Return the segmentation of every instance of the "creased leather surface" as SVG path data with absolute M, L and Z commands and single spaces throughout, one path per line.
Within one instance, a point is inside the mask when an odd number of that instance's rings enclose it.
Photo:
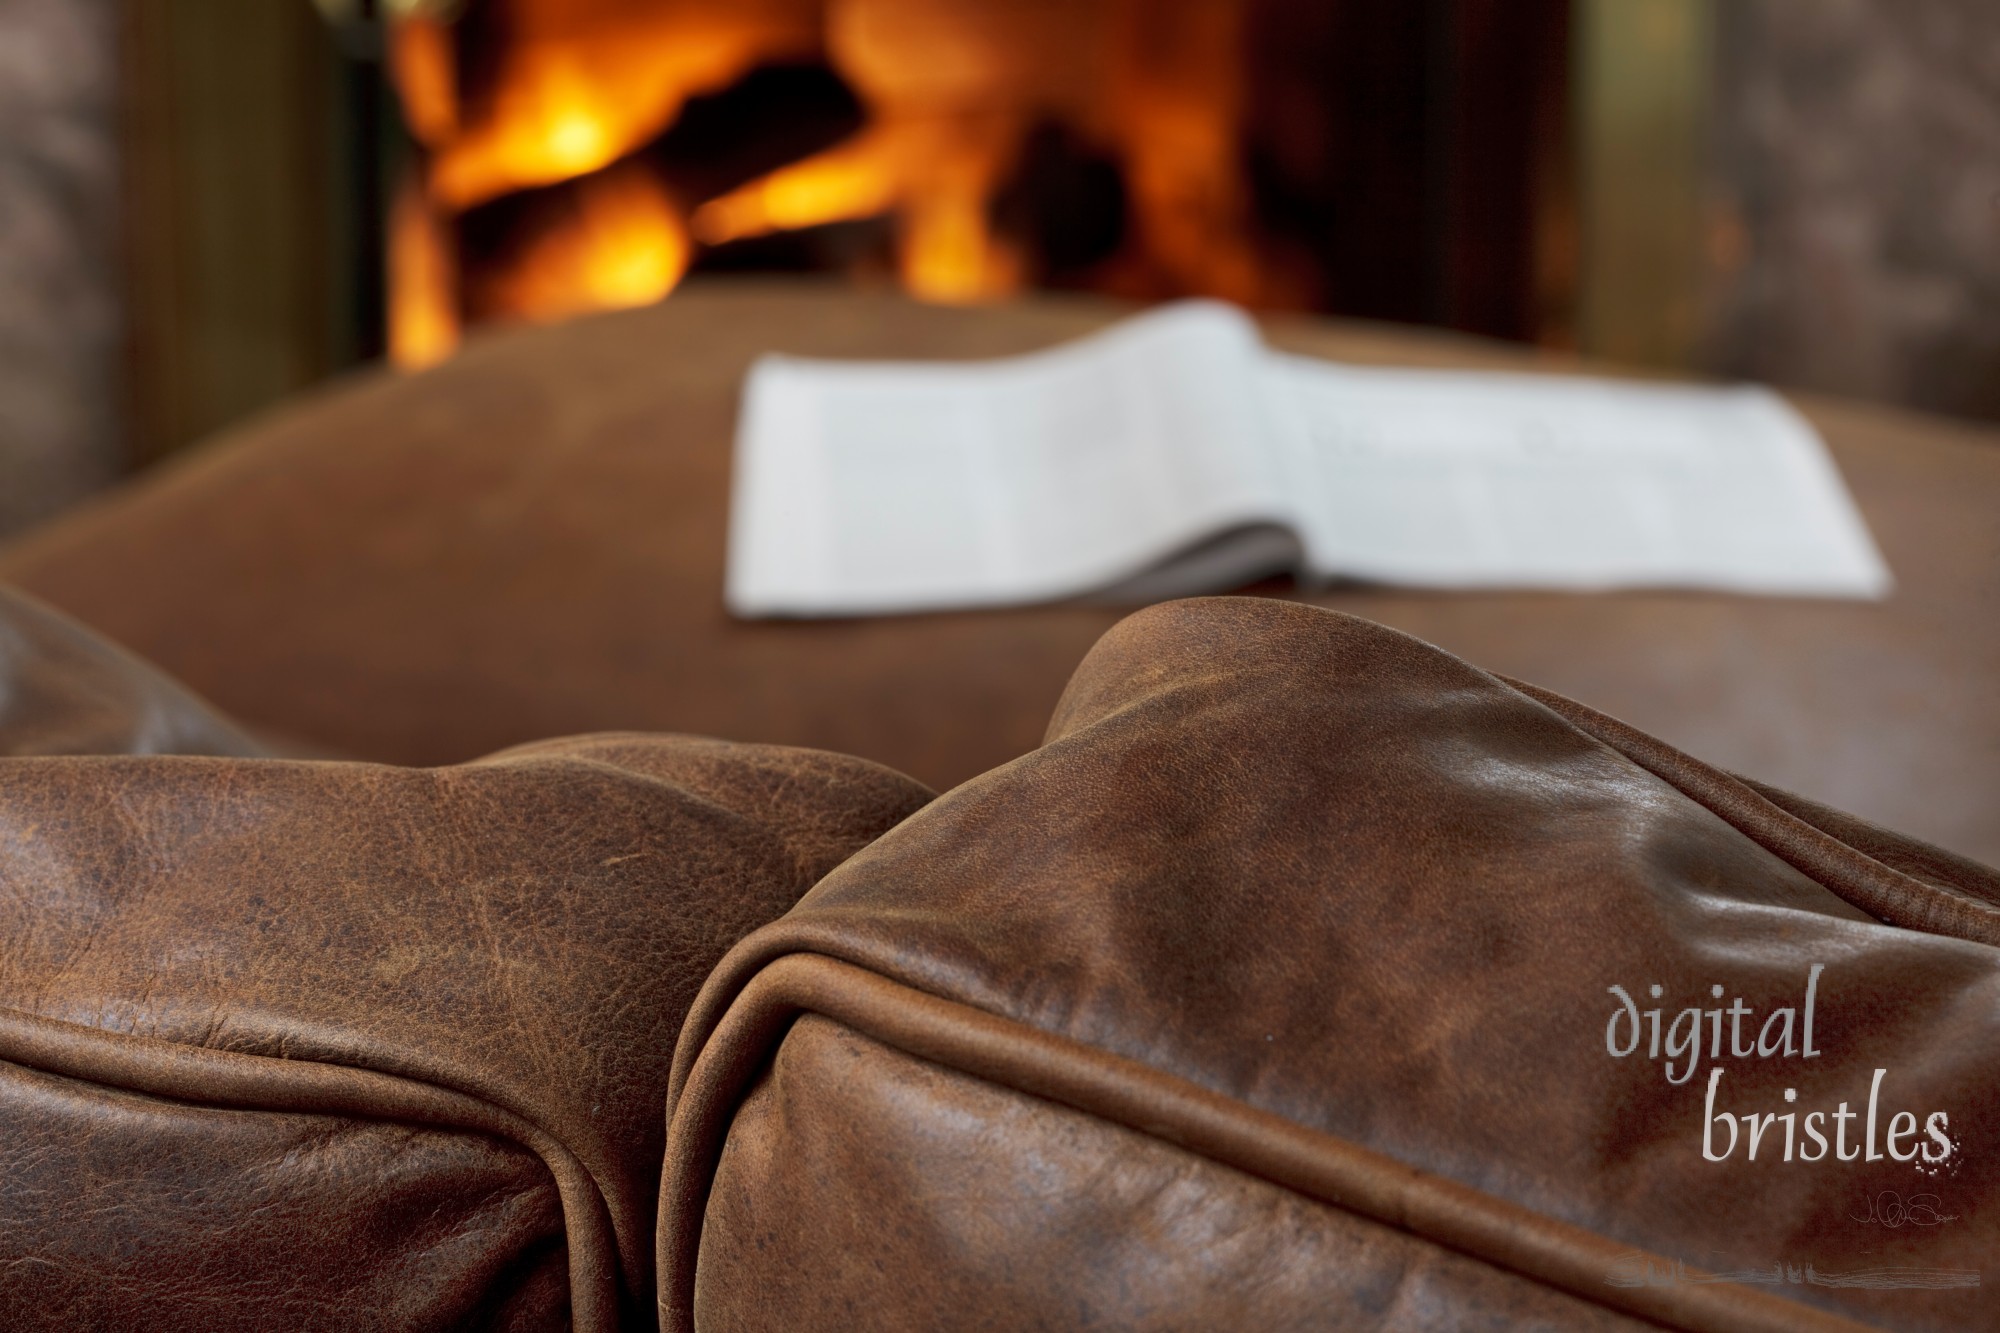
M 652 1235 L 668 1058 L 683 1013 L 712 964 L 744 933 L 781 913 L 819 876 L 929 798 L 924 788 L 881 767 L 831 754 L 676 737 L 606 735 L 536 744 L 440 770 L 309 761 L 103 756 L 0 759 L 0 1323 L 10 1329 L 546 1328 L 652 1324 Z
M 253 756 L 267 752 L 264 746 L 173 680 L 57 612 L 12 589 L 0 585 L 0 755 L 44 755 L 173 753 Z
M 1484 1266 L 1322 1203 L 1282 1210 L 1234 1171 L 1158 1141 L 1174 1127 L 1091 1122 L 1008 1088 L 1009 1073 L 920 1064 L 825 1021 L 738 1025 L 759 980 L 791 955 L 836 959 L 915 992 L 1057 1037 L 1477 1192 L 1527 1216 L 1705 1270 L 1776 1272 L 1778 1309 L 1689 1327 L 1814 1326 L 1814 1308 L 1891 1328 L 2000 1328 L 1991 1288 L 2000 1241 L 2000 969 L 1990 928 L 2000 877 L 1972 864 L 1720 773 L 1564 700 L 1546 700 L 1370 622 L 1267 600 L 1204 599 L 1156 607 L 1122 622 L 1078 669 L 1041 750 L 954 790 L 837 869 L 788 915 L 740 944 L 706 986 L 683 1032 L 668 1172 L 726 1130 L 712 1182 L 664 1197 L 662 1298 L 670 1318 L 698 1312 L 703 1327 L 752 1327 L 774 1309 L 785 1327 L 1214 1327 L 1216 1310 L 1243 1309 L 1263 1327 L 1453 1327 L 1561 1322 L 1564 1297 L 1523 1278 L 1507 1237 L 1486 1237 Z M 1895 1161 L 1809 1162 L 1702 1157 L 1703 1084 L 1722 1065 L 1721 1106 L 1735 1113 L 1863 1107 L 1875 1068 L 1887 1069 L 1882 1113 L 1947 1111 L 1956 1153 L 1932 1175 Z M 1816 1058 L 1721 1059 L 1675 1087 L 1656 1061 L 1607 1054 L 1608 987 L 1664 986 L 1666 1007 L 1710 1006 L 1715 983 L 1762 1014 L 1798 1003 L 1817 963 Z M 1927 1291 L 1793 1284 L 1784 1265 L 1824 1277 L 1894 1267 L 1981 1273 L 1983 1288 Z M 1206 1267 L 1209 1224 L 1256 1228 L 1258 1265 Z M 1935 1196 L 1946 1223 L 1893 1226 L 1866 1220 L 1882 1194 Z M 750 1070 L 776 1055 L 718 1114 L 716 1069 Z M 1007 1254 L 1041 1255 L 1036 1270 L 986 1279 Z M 674 1255 L 676 1229 L 700 1240 L 686 1264 Z M 1608 1279 L 1591 1304 L 1622 1309 Z

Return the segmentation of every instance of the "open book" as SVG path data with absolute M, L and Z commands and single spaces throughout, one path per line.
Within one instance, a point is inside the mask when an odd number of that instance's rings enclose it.
M 1359 368 L 1268 351 L 1243 313 L 1215 302 L 1188 302 L 1160 308 L 1058 349 L 983 363 L 864 363 L 764 357 L 748 375 L 737 443 L 725 600 L 741 616 L 823 616 L 1009 604 L 1093 595 L 1134 602 L 1229 589 L 1270 573 L 1446 588 L 1680 586 L 1767 593 L 1868 597 L 1884 594 L 1890 577 L 1820 440 L 1782 400 L 1763 389 L 1657 386 L 1568 377 Z

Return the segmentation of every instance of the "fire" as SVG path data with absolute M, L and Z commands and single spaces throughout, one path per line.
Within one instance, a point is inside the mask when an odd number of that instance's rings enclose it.
M 1008 294 L 1019 286 L 1019 261 L 990 233 L 985 204 L 1007 168 L 1010 137 L 972 120 L 887 117 L 848 142 L 782 169 L 703 205 L 692 217 L 692 230 L 700 242 L 714 244 L 776 232 L 895 213 L 900 223 L 901 274 L 906 288 L 922 299 L 955 302 L 978 301 Z
M 447 238 L 419 180 L 410 177 L 398 192 L 392 207 L 388 260 L 391 296 L 389 309 L 388 348 L 391 361 L 398 366 L 415 370 L 447 358 L 458 345 L 460 334 L 454 263 Z
M 894 139 L 879 128 L 865 131 L 848 142 L 814 157 L 781 169 L 701 206 L 692 217 L 693 234 L 704 243 L 717 244 L 778 231 L 875 216 L 888 210 L 898 198 L 894 173 L 888 166 L 899 157 Z
M 759 62 L 812 56 L 818 50 L 818 5 L 811 0 L 736 0 L 706 6 L 657 0 L 487 0 L 505 26 L 507 40 L 489 77 L 493 91 L 457 137 L 437 146 L 431 186 L 439 199 L 460 210 L 511 191 L 558 182 L 601 169 L 650 141 L 670 124 L 688 97 L 724 87 Z
M 1001 297 L 1023 284 L 1030 260 L 995 231 L 988 213 L 1034 125 L 1059 122 L 1105 150 L 1122 167 L 1130 218 L 1118 283 L 1132 295 L 1207 293 L 1254 301 L 1261 295 L 1236 150 L 1242 75 L 1240 5 L 1209 0 L 485 0 L 472 13 L 488 25 L 475 74 L 459 66 L 452 28 L 413 17 L 394 26 L 391 66 L 412 132 L 425 148 L 421 174 L 397 201 L 392 220 L 391 352 L 398 365 L 427 365 L 455 347 L 467 297 L 479 316 L 539 320 L 660 299 L 682 278 L 696 248 L 844 220 L 891 218 L 903 285 L 922 299 L 961 302 Z M 673 123 L 688 98 L 723 89 L 760 64 L 824 58 L 865 104 L 868 124 L 848 140 L 707 201 L 676 199 L 639 152 Z M 505 271 L 466 278 L 455 270 L 458 217 L 492 200 L 539 188 L 549 204 L 530 241 L 507 248 Z
M 462 209 L 512 191 L 558 182 L 601 169 L 651 136 L 663 114 L 656 84 L 639 83 L 655 93 L 641 106 L 621 95 L 623 84 L 604 81 L 579 52 L 559 46 L 545 50 L 512 82 L 505 84 L 493 116 L 474 132 L 448 146 L 435 160 L 431 186 L 440 200 Z
M 688 237 L 678 209 L 662 185 L 639 164 L 627 162 L 577 182 L 565 226 L 543 233 L 518 258 L 515 266 L 495 284 L 496 303 L 505 314 L 534 321 L 552 321 L 591 311 L 651 304 L 668 294 L 679 281 L 689 261 Z

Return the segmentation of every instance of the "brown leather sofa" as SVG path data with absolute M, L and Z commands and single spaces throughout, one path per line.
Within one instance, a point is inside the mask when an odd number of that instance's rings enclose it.
M 1169 603 L 1122 621 L 1075 672 L 1038 749 L 940 796 L 874 763 L 798 749 L 629 733 L 546 742 L 443 768 L 274 758 L 190 695 L 45 608 L 5 599 L 0 824 L 0 1311 L 8 1328 L 201 1329 L 1461 1328 L 1950 1329 L 2000 1327 L 1984 1267 L 2000 1247 L 2000 875 L 1939 850 L 1719 771 L 1601 714 L 1363 620 L 1264 598 Z
M 1993 1328 L 2000 1107 L 1996 876 L 1953 852 L 2000 860 L 2000 436 L 1888 411 L 1808 400 L 1899 581 L 1879 606 L 1703 596 L 1418 595 L 1356 589 L 1170 604 L 1135 616 L 1088 605 L 818 624 L 732 623 L 720 608 L 723 503 L 736 380 L 754 352 L 990 356 L 1094 329 L 1118 307 L 1050 299 L 979 313 L 775 284 L 695 288 L 654 309 L 495 338 L 423 377 L 366 376 L 278 413 L 0 550 L 0 574 L 43 600 L 0 594 L 0 1329 L 691 1328 Z M 1272 320 L 1278 344 L 1361 361 L 1525 367 L 1521 353 L 1368 327 Z M 1771 1055 L 1735 1055 L 1732 1003 L 1794 1018 Z M 1878 823 L 1710 767 L 1769 777 Z

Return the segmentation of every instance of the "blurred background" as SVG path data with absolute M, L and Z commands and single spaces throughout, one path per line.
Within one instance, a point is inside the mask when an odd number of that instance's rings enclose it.
M 317 0 L 0 0 L 0 531 L 15 530 L 320 380 L 383 357 L 414 371 L 486 329 L 656 301 L 708 273 L 804 273 L 945 302 L 984 302 L 1043 287 L 1151 300 L 1187 295 L 1453 329 L 1649 366 L 1755 378 L 1975 418 L 2000 419 L 2000 6 L 1980 0 Z

